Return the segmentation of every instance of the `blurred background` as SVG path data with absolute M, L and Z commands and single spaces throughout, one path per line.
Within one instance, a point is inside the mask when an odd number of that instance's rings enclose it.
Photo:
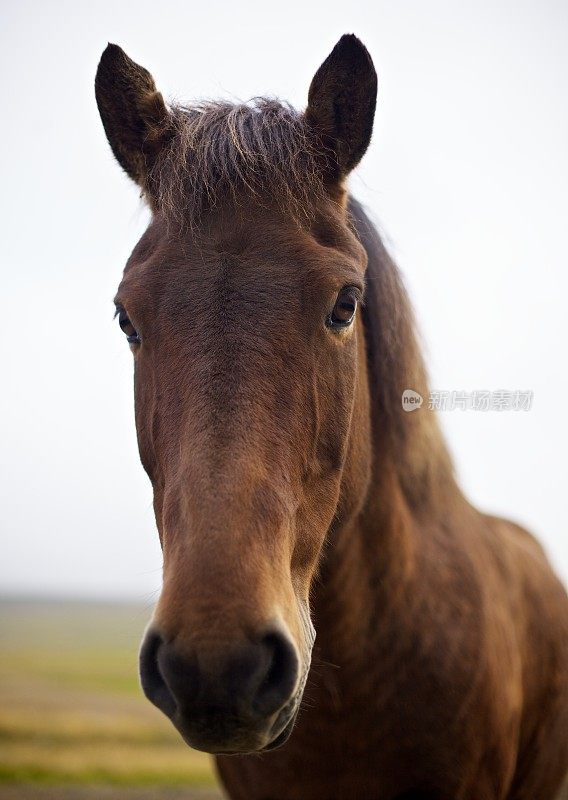
M 568 149 L 568 7 L 564 0 L 468 2 L 404 0 L 285 2 L 148 2 L 1 0 L 2 189 L 0 195 L 2 294 L 0 329 L 2 388 L 0 395 L 2 544 L 0 563 L 0 798 L 205 798 L 217 796 L 208 759 L 183 747 L 163 717 L 141 697 L 136 674 L 137 645 L 159 590 L 161 560 L 147 480 L 138 460 L 133 417 L 131 355 L 114 319 L 112 299 L 125 261 L 148 221 L 136 189 L 115 165 L 98 116 L 92 88 L 97 62 L 108 40 L 117 43 L 152 72 L 164 96 L 187 101 L 220 97 L 245 100 L 256 95 L 277 95 L 303 108 L 312 75 L 343 32 L 355 32 L 369 48 L 379 73 L 379 98 L 373 144 L 351 183 L 352 192 L 368 206 L 402 270 L 418 314 L 434 390 L 531 390 L 534 394 L 531 411 L 448 411 L 440 414 L 466 494 L 481 508 L 516 519 L 539 535 L 562 578 L 568 579 L 567 431 Z

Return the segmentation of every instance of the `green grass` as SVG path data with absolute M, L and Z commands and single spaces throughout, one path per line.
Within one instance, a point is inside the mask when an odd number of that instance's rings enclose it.
M 139 643 L 150 612 L 140 606 L 54 602 L 21 602 L 0 600 L 0 784 L 87 785 L 190 787 L 216 785 L 210 758 L 188 748 L 167 720 L 142 697 L 137 678 L 137 655 Z

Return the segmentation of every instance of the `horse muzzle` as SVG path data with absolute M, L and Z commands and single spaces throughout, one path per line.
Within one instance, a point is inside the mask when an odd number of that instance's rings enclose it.
M 167 641 L 156 629 L 147 630 L 140 654 L 140 672 L 142 687 L 146 697 L 170 719 L 188 745 L 196 749 L 212 753 L 243 753 L 275 748 L 286 741 L 292 730 L 303 688 L 304 681 L 300 679 L 300 663 L 296 648 L 287 634 L 275 627 L 256 639 L 220 649 L 181 647 L 175 640 Z

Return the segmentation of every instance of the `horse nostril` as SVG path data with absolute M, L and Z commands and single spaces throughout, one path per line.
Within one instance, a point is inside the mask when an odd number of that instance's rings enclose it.
M 295 648 L 285 635 L 279 632 L 271 632 L 264 637 L 260 644 L 265 654 L 266 670 L 253 696 L 252 705 L 254 711 L 263 716 L 268 716 L 279 710 L 290 698 L 297 682 L 299 665 Z
M 149 630 L 146 635 L 141 648 L 139 659 L 139 669 L 142 688 L 146 697 L 168 717 L 172 718 L 178 706 L 161 673 L 158 658 L 160 649 L 164 643 L 159 633 Z

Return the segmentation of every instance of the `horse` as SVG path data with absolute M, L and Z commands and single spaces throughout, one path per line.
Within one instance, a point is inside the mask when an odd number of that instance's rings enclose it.
M 150 223 L 127 262 L 115 300 L 118 321 L 133 353 L 136 428 L 141 461 L 152 482 L 155 514 L 163 555 L 163 587 L 140 650 L 140 681 L 147 698 L 170 719 L 188 745 L 214 755 L 221 782 L 232 800 L 547 800 L 558 797 L 568 770 L 568 598 L 535 538 L 516 524 L 477 511 L 461 492 L 434 412 L 425 404 L 408 414 L 400 399 L 407 388 L 428 397 L 428 381 L 403 280 L 365 210 L 348 192 L 347 179 L 371 143 L 378 80 L 369 52 L 354 35 L 344 35 L 314 75 L 303 113 L 269 97 L 242 103 L 166 104 L 150 73 L 112 43 L 104 50 L 95 79 L 96 99 L 110 147 L 122 168 L 138 185 L 151 211 Z

